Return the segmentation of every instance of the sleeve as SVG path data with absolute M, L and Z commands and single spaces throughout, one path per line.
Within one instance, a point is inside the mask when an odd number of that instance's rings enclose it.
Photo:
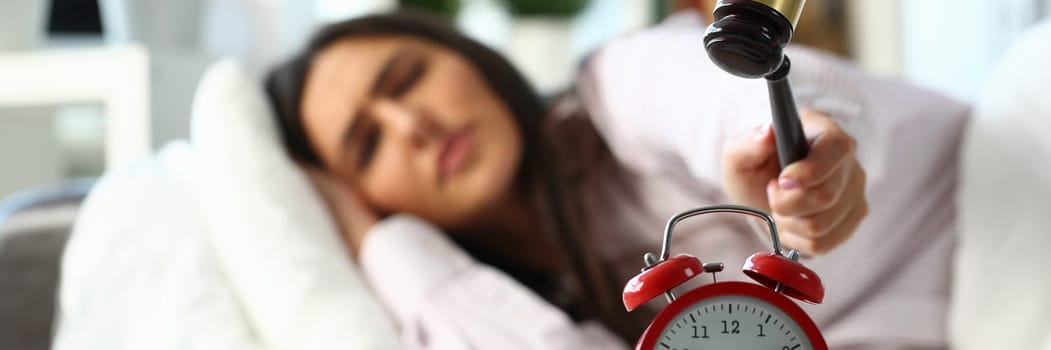
M 710 61 L 703 46 L 704 25 L 697 19 L 678 15 L 655 28 L 628 36 L 606 46 L 589 61 L 577 84 L 577 88 L 594 122 L 619 160 L 634 170 L 646 174 L 667 172 L 668 165 L 685 165 L 696 180 L 707 186 L 721 189 L 721 156 L 728 141 L 738 134 L 772 121 L 766 82 L 761 79 L 742 79 L 723 71 Z M 817 109 L 828 114 L 859 141 L 866 137 L 863 102 L 858 96 L 859 75 L 851 71 L 844 62 L 804 49 L 794 49 L 787 52 L 793 64 L 790 78 L 799 109 Z
M 547 303 L 527 288 L 500 271 L 475 261 L 436 228 L 421 220 L 407 215 L 397 215 L 384 220 L 372 228 L 363 244 L 360 256 L 362 266 L 374 289 L 397 319 L 400 326 L 404 344 L 411 349 L 478 349 L 501 348 L 532 349 L 627 349 L 612 333 L 593 323 L 575 324 L 559 309 Z

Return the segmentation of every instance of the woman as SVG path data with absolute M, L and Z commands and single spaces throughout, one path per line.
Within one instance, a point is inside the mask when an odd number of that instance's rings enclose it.
M 781 240 L 809 255 L 821 255 L 840 245 L 855 232 L 868 212 L 865 175 L 856 156 L 854 138 L 821 112 L 803 111 L 803 122 L 811 139 L 810 156 L 780 171 L 770 126 L 758 126 L 720 146 L 732 123 L 703 109 L 694 111 L 686 124 L 680 117 L 642 114 L 626 117 L 617 106 L 629 102 L 609 100 L 611 75 L 601 72 L 618 61 L 615 44 L 590 61 L 577 90 L 547 113 L 521 76 L 500 56 L 442 25 L 410 14 L 370 16 L 331 25 L 321 30 L 300 55 L 272 72 L 266 84 L 290 153 L 310 171 L 340 221 L 347 247 L 354 252 L 376 291 L 399 321 L 406 343 L 419 348 L 471 347 L 485 348 L 515 344 L 523 348 L 619 348 L 634 341 L 654 313 L 624 313 L 617 294 L 625 281 L 640 267 L 641 252 L 655 249 L 659 225 L 673 212 L 708 203 L 733 202 L 771 211 L 785 233 Z M 679 235 L 678 248 L 733 263 L 742 255 L 767 249 L 748 226 L 728 218 L 707 224 L 699 235 Z M 863 309 L 865 293 L 851 290 L 841 303 L 811 309 L 834 346 L 866 346 L 884 329 L 873 324 L 858 334 L 852 310 Z M 939 346 L 938 340 L 906 338 L 891 345 Z M 854 277 L 836 275 L 824 282 L 833 290 Z M 757 126 L 767 112 L 738 118 Z M 874 264 L 912 256 L 876 256 Z M 681 30 L 674 19 L 661 30 Z M 866 285 L 887 281 L 874 278 L 855 282 Z M 896 247 L 909 242 L 891 239 L 887 244 Z

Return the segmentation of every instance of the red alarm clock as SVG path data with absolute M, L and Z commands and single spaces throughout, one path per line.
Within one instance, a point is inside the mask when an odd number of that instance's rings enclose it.
M 774 220 L 763 211 L 741 206 L 723 205 L 698 208 L 680 213 L 670 218 L 665 228 L 662 252 L 659 260 L 651 253 L 645 254 L 646 267 L 626 284 L 623 294 L 624 306 L 630 311 L 663 294 L 669 303 L 645 330 L 636 346 L 636 350 L 770 349 L 775 350 L 827 350 L 828 346 L 813 320 L 788 297 L 815 304 L 820 303 L 824 296 L 824 288 L 817 274 L 798 262 L 799 251 L 792 250 L 783 255 Z M 676 298 L 671 289 L 704 272 L 715 274 L 723 269 L 722 263 L 703 263 L 697 258 L 686 253 L 669 258 L 669 250 L 674 226 L 686 218 L 708 213 L 738 213 L 759 217 L 767 223 L 774 248 L 772 253 L 757 253 L 748 258 L 743 267 L 743 272 L 759 283 L 731 282 L 714 282 L 689 291 Z

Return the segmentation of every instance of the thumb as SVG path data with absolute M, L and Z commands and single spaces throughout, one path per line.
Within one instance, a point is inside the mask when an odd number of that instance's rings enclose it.
M 770 122 L 763 125 L 737 135 L 731 143 L 724 156 L 725 166 L 735 173 L 750 172 L 758 170 L 762 168 L 766 168 L 771 159 L 776 159 L 777 155 L 774 134 Z

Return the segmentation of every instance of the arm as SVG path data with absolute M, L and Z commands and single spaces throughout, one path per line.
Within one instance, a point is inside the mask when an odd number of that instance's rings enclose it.
M 738 78 L 721 70 L 710 61 L 700 40 L 704 34 L 703 24 L 688 16 L 678 15 L 655 28 L 637 33 L 609 44 L 591 58 L 577 82 L 578 89 L 596 125 L 618 158 L 634 170 L 644 173 L 659 173 L 670 157 L 680 161 L 699 182 L 712 187 L 722 187 L 722 156 L 737 136 L 770 123 L 771 110 L 764 80 Z M 848 134 L 865 144 L 872 140 L 872 121 L 868 120 L 867 96 L 882 94 L 876 86 L 885 85 L 852 69 L 841 61 L 807 49 L 789 49 L 788 54 L 793 60 L 791 79 L 798 107 L 815 111 L 828 116 Z M 868 166 L 867 148 L 858 154 Z M 887 120 L 893 116 L 880 116 Z
M 937 94 L 902 83 L 870 77 L 837 60 L 812 51 L 796 49 L 787 52 L 793 61 L 792 83 L 799 106 L 822 111 L 857 140 L 857 160 L 865 169 L 872 211 L 848 242 L 821 259 L 807 263 L 821 275 L 830 292 L 827 304 L 808 309 L 831 344 L 861 347 L 887 346 L 884 334 L 898 334 L 897 344 L 937 348 L 944 347 L 943 317 L 949 291 L 946 274 L 951 256 L 954 226 L 956 148 L 967 107 Z M 692 23 L 643 31 L 606 47 L 592 62 L 581 82 L 593 118 L 618 158 L 636 171 L 661 181 L 661 173 L 651 171 L 666 162 L 650 160 L 675 157 L 687 166 L 670 170 L 689 174 L 700 184 L 712 189 L 710 197 L 700 198 L 701 202 L 723 202 L 729 199 L 721 183 L 722 165 L 718 158 L 736 131 L 757 127 L 770 117 L 763 81 L 737 79 L 711 65 L 702 46 L 703 24 Z M 714 243 L 728 252 L 743 242 L 735 237 L 720 240 L 717 233 L 708 241 L 699 236 L 676 247 L 687 252 L 702 252 L 711 258 Z M 915 316 L 905 319 L 884 317 L 899 311 Z M 899 300 L 917 301 L 925 307 L 905 306 Z M 757 250 L 741 248 L 738 260 Z M 867 264 L 856 264 L 859 255 L 869 259 Z M 720 228 L 709 226 L 704 231 L 715 232 Z M 741 261 L 719 257 L 718 261 Z
M 564 314 L 503 273 L 473 260 L 436 228 L 421 220 L 407 215 L 397 215 L 384 220 L 371 228 L 362 245 L 359 258 L 362 266 L 374 289 L 396 317 L 400 325 L 404 344 L 410 348 L 427 349 L 482 349 L 499 348 L 538 349 L 620 349 L 627 348 L 616 337 L 596 324 L 575 324 Z
M 867 179 L 856 157 L 854 131 L 862 114 L 852 91 L 859 77 L 836 61 L 809 51 L 792 51 L 796 63 L 793 74 L 801 106 L 820 107 L 822 112 L 804 111 L 800 114 L 810 142 L 811 152 L 809 156 L 782 169 L 778 164 L 773 135 L 769 128 L 770 116 L 769 98 L 763 81 L 736 78 L 712 64 L 698 39 L 703 37 L 703 25 L 680 15 L 657 28 L 612 44 L 594 57 L 581 79 L 579 88 L 598 127 L 618 159 L 628 167 L 644 176 L 657 176 L 685 170 L 702 186 L 719 196 L 713 202 L 731 202 L 761 209 L 774 215 L 783 231 L 781 238 L 788 245 L 810 255 L 822 254 L 839 245 L 851 236 L 868 211 L 864 188 Z

